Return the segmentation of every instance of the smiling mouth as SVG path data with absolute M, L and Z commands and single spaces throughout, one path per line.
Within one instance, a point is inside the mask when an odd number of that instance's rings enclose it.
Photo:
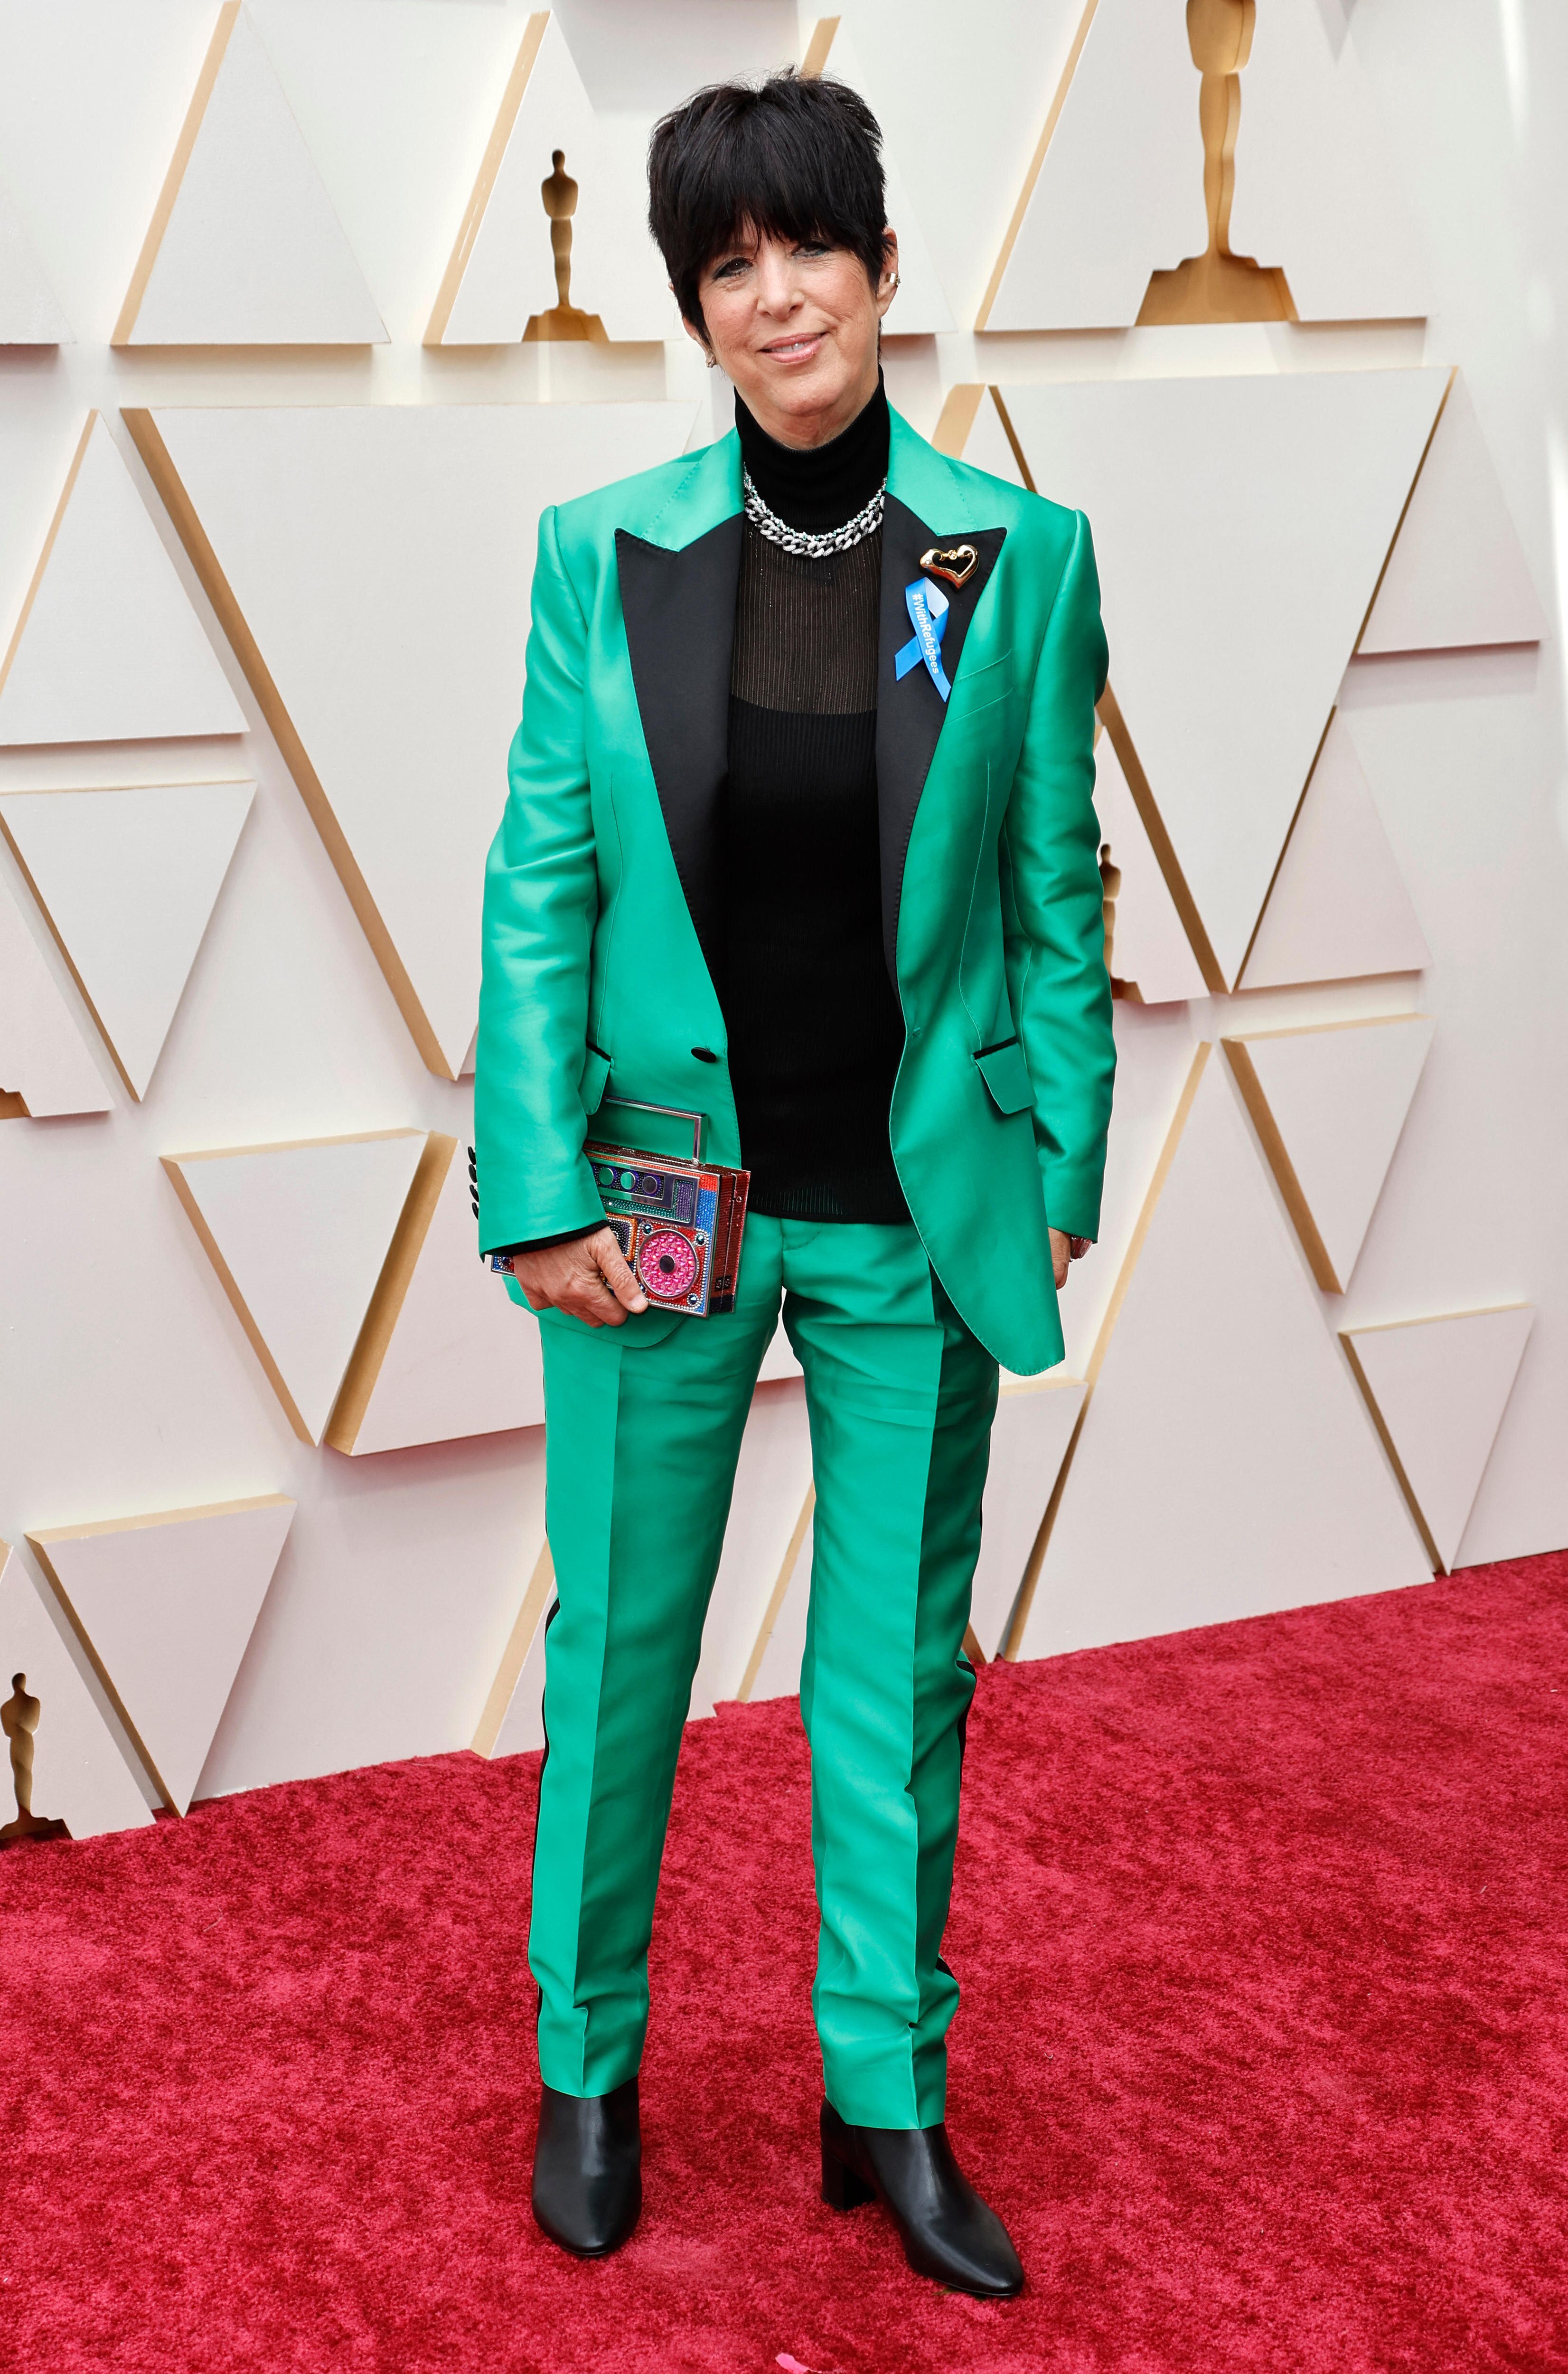
M 825 334 L 819 331 L 786 340 L 777 341 L 763 348 L 762 352 L 772 358 L 789 360 L 800 358 L 812 353 L 820 346 Z

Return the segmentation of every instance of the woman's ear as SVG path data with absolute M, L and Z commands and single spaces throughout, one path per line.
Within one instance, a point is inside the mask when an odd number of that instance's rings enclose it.
M 879 316 L 885 317 L 899 286 L 899 257 L 896 233 L 888 226 L 883 233 L 883 266 L 876 295 L 876 300 Z
M 682 325 L 688 336 L 702 348 L 710 368 L 716 366 L 716 358 L 704 329 L 681 313 Z M 673 296 L 673 283 L 667 283 Z

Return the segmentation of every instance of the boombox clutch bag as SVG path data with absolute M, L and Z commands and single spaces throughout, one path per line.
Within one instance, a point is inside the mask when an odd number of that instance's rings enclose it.
M 584 1148 L 610 1227 L 649 1302 L 699 1318 L 733 1310 L 749 1186 L 750 1171 L 706 1163 L 701 1160 L 702 1114 L 615 1099 L 620 1110 L 649 1112 L 692 1123 L 693 1151 L 689 1160 L 631 1146 L 589 1140 Z M 492 1269 L 511 1270 L 510 1256 L 491 1255 Z

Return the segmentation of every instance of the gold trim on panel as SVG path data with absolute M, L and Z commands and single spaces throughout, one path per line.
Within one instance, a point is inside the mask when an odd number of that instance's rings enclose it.
M 186 172 L 240 8 L 240 0 L 226 0 L 219 14 L 121 311 L 111 336 L 111 347 L 128 347 L 142 301 Z
M 537 1631 L 555 1577 L 552 1553 L 546 1537 L 536 1562 L 471 1744 L 474 1752 L 488 1759 L 492 1755 L 509 1708 Z
M 456 1138 L 430 1131 L 322 1440 L 323 1445 L 351 1454 L 421 1254 L 457 1146 Z
M 825 72 L 829 53 L 841 19 L 837 16 L 818 18 L 814 23 L 803 54 L 799 71 L 802 78 L 815 78 Z
M 499 107 L 422 341 L 427 347 L 440 347 L 501 166 L 551 14 L 545 9 L 529 17 Z
M 1293 1219 L 1316 1284 L 1325 1291 L 1341 1295 L 1346 1287 L 1337 1275 L 1250 1055 L 1250 1046 L 1272 1040 L 1322 1035 L 1410 1024 L 1427 1017 L 1416 1013 L 1400 1013 L 1227 1036 L 1221 1040 L 1249 1115 Z
M 809 1486 L 777 1577 L 755 1643 L 736 1694 L 736 1703 L 747 1703 L 785 1600 L 813 1515 L 816 1498 L 813 1479 Z
M 1030 492 L 1038 492 L 1030 465 L 1012 420 L 1000 386 L 992 384 L 990 392 L 1000 423 L 1025 486 Z
M 1208 990 L 1216 994 L 1227 994 L 1227 984 L 1112 688 L 1107 682 L 1097 709 L 1111 739 L 1151 846 Z
M 51 1587 L 135 1752 L 168 1810 L 179 1813 L 175 1797 L 159 1771 L 83 1623 L 49 1554 L 50 1546 L 64 1542 L 241 1513 L 265 1507 L 295 1507 L 288 1495 L 266 1494 L 205 1506 L 27 1532 L 26 1537 L 39 1558 Z
M 975 330 L 984 331 L 1030 203 L 1098 5 L 1098 0 L 1086 1 L 1038 141 L 976 318 Z
M 99 415 L 96 409 L 89 411 L 74 452 L 4 658 L 0 662 L 0 693 L 3 691 L 18 650 L 46 570 Z
M 1338 1294 L 1345 1290 L 1336 1274 L 1244 1040 L 1227 1037 L 1221 1041 L 1238 1087 L 1300 1240 L 1316 1284 L 1322 1290 Z
M 148 408 L 123 407 L 122 415 L 298 790 L 404 1021 L 427 1068 L 443 1081 L 455 1079 L 320 780 Z
M 961 457 L 985 394 L 984 383 L 955 384 L 947 391 L 930 442 L 938 452 L 955 459 Z
M 405 1128 L 168 1155 L 158 1158 L 244 1331 L 298 1437 L 310 1447 L 317 1445 L 268 1347 L 181 1167 L 184 1164 L 263 1153 L 280 1153 L 310 1147 L 373 1142 L 383 1139 L 417 1136 L 422 1133 Z
M 146 1529 L 243 1513 L 264 1507 L 296 1505 L 288 1495 L 271 1493 L 230 1499 L 220 1502 L 47 1528 L 27 1533 L 27 1537 L 34 1546 Z
M 1443 1576 L 1448 1571 L 1430 1531 L 1407 1473 L 1354 1346 L 1352 1330 L 1340 1330 L 1340 1343 L 1410 1512 L 1436 1576 Z
M 1088 1409 L 1160 1199 L 1176 1158 L 1210 1053 L 1211 1045 L 1206 1040 L 1197 1045 L 1085 1369 L 1086 1389 L 1024 1571 L 1012 1617 L 998 1656 L 1010 1662 L 1017 1660 L 1054 1526 Z
M 1338 710 L 1338 703 L 1330 711 L 1314 754 L 1300 794 L 1295 805 L 1264 895 L 1235 974 L 1236 991 L 1243 989 L 1247 966 L 1280 876 L 1293 838 L 1301 817 Z
M 1413 499 L 1450 395 L 1458 376 L 1458 366 L 1451 367 L 1408 493 L 1397 522 L 1352 647 L 1352 657 L 1359 652 L 1411 503 Z

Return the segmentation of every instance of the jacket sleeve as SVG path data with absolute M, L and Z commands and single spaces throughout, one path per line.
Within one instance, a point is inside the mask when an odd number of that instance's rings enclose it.
M 1081 514 L 1047 628 L 1003 831 L 1003 911 L 1011 1004 L 1034 1086 L 1035 1131 L 1049 1224 L 1071 1235 L 1096 1237 L 1116 1059 L 1109 981 L 1105 960 L 1098 825 L 1093 803 L 1094 706 L 1105 685 L 1107 660 L 1089 523 Z
M 521 721 L 509 752 L 508 799 L 486 864 L 483 912 L 483 965 L 475 1072 L 475 1144 L 482 1251 L 586 1229 L 603 1220 L 603 1207 L 582 1153 L 587 1123 L 579 1089 L 585 1061 L 591 940 L 598 910 L 597 871 L 584 735 L 585 619 L 561 558 L 554 508 L 541 515 Z

